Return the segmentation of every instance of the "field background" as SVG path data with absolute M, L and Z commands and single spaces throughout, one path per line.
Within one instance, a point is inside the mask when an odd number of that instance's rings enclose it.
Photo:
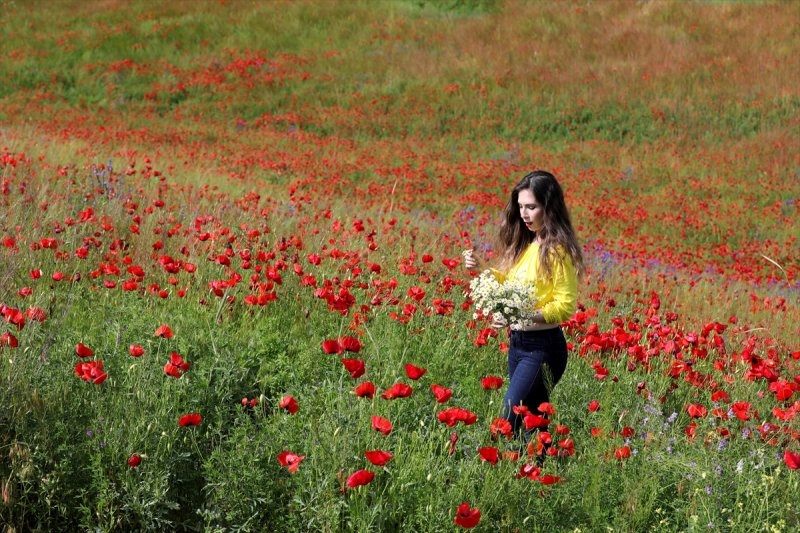
M 313 531 L 450 531 L 463 501 L 482 513 L 476 531 L 788 531 L 797 530 L 800 292 L 800 4 L 793 2 L 396 0 L 392 1 L 0 1 L 0 311 L 0 484 L 0 523 L 6 531 L 98 530 Z M 460 251 L 471 246 L 490 261 L 497 218 L 515 181 L 535 167 L 554 171 L 563 185 L 588 264 L 577 313 L 565 326 L 572 349 L 568 372 L 554 392 L 549 434 L 556 454 L 532 477 L 535 451 L 491 434 L 503 391 L 481 386 L 486 376 L 505 376 L 504 341 L 473 319 Z M 439 416 L 449 407 L 477 415 L 476 423 L 448 425 Z M 380 449 L 393 455 L 385 466 L 369 463 L 363 452 Z M 434 383 L 453 390 L 451 399 L 439 405 L 429 390 Z M 331 340 L 358 339 L 352 350 L 327 353 Z M 277 459 L 284 450 L 304 458 L 293 472 Z M 361 470 L 375 475 L 371 482 L 354 488 L 346 480 Z M 414 388 L 409 397 L 384 398 L 397 382 Z M 368 381 L 378 388 L 373 398 L 360 397 L 353 388 Z M 375 415 L 393 423 L 388 436 L 370 426 Z M 178 419 L 189 412 L 202 415 L 199 425 L 179 426 Z M 364 362 L 364 375 L 351 374 L 342 359 Z M 416 380 L 404 370 L 408 363 L 427 370 Z M 294 414 L 281 401 L 289 395 L 300 405 Z M 164 365 L 190 363 L 169 376 Z M 486 460 L 487 448 L 499 451 L 501 461 Z

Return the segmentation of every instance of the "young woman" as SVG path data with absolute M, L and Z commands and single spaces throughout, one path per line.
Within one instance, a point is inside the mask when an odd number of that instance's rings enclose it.
M 499 234 L 497 255 L 499 263 L 496 268 L 510 278 L 525 282 L 533 286 L 537 302 L 532 321 L 524 326 L 512 326 L 509 330 L 509 345 L 508 360 L 509 384 L 504 398 L 503 415 L 511 424 L 515 434 L 520 434 L 524 418 L 513 407 L 525 406 L 531 413 L 545 415 L 538 411 L 538 407 L 549 400 L 549 393 L 564 373 L 567 362 L 567 345 L 560 324 L 570 318 L 576 309 L 577 291 L 577 280 L 583 269 L 583 256 L 574 231 L 561 187 L 553 174 L 540 170 L 528 174 L 513 188 L 510 199 L 504 210 Z M 470 249 L 464 252 L 466 268 L 472 269 L 479 265 Z M 506 323 L 496 322 L 492 325 L 497 328 L 506 328 Z

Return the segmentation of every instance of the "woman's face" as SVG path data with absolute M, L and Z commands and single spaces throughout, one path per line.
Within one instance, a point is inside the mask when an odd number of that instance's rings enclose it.
M 542 227 L 544 214 L 543 209 L 535 197 L 532 191 L 528 189 L 524 189 L 518 193 L 518 206 L 521 218 L 526 227 L 532 231 L 539 231 Z

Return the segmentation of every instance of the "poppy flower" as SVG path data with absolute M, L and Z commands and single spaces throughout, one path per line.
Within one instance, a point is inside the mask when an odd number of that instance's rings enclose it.
M 362 383 L 355 387 L 354 392 L 358 397 L 372 399 L 376 391 L 375 385 L 371 381 L 367 381 Z
M 278 454 L 277 459 L 281 466 L 286 467 L 288 471 L 293 473 L 297 471 L 301 462 L 305 459 L 305 456 L 295 454 L 291 452 L 287 451 L 283 451 Z
M 365 373 L 365 361 L 358 359 L 346 359 L 341 359 L 341 362 L 349 373 L 352 378 L 356 379 L 361 376 Z
M 380 450 L 374 450 L 370 451 L 366 451 L 365 456 L 373 465 L 378 466 L 383 466 L 388 463 L 388 461 L 392 459 L 393 455 L 388 452 Z
M 202 421 L 202 416 L 198 413 L 190 413 L 180 416 L 178 423 L 179 427 L 196 426 L 200 425 Z
M 374 414 L 371 418 L 372 429 L 381 433 L 384 435 L 389 435 L 392 430 L 392 425 L 389 420 Z
M 167 325 L 165 324 L 158 327 L 155 331 L 154 336 L 163 338 L 168 339 L 172 338 L 174 335 L 172 329 Z
M 430 388 L 433 393 L 437 403 L 445 403 L 451 398 L 453 390 L 436 384 L 432 384 Z
M 707 416 L 707 408 L 700 404 L 696 404 L 692 403 L 687 406 L 686 410 L 691 418 L 703 418 Z
M 77 376 L 84 380 L 98 385 L 104 382 L 108 376 L 107 373 L 103 372 L 103 362 L 100 360 L 93 360 L 86 362 L 80 362 L 76 364 L 74 370 Z
M 183 360 L 182 356 L 175 352 L 171 352 L 170 359 L 164 366 L 164 373 L 169 376 L 176 378 L 180 378 L 190 367 L 189 363 Z
M 130 345 L 129 348 L 129 354 L 133 357 L 141 357 L 144 353 L 144 348 L 138 345 Z
M 496 390 L 500 389 L 503 385 L 503 378 L 499 376 L 488 376 L 481 379 L 481 384 L 484 390 Z
M 327 339 L 322 342 L 322 347 L 323 351 L 327 354 L 334 354 L 338 355 L 344 352 L 344 348 L 340 345 L 338 341 L 334 339 Z
M 547 474 L 543 476 L 540 476 L 539 481 L 544 485 L 551 485 L 561 481 L 561 477 L 550 474 Z
M 416 380 L 420 379 L 420 378 L 427 373 L 427 369 L 418 367 L 412 364 L 405 364 L 405 371 L 409 379 Z
M 395 383 L 380 396 L 384 399 L 388 399 L 405 398 L 411 396 L 413 389 L 409 385 L 402 383 Z
M 362 344 L 360 340 L 355 337 L 351 336 L 343 336 L 338 339 L 339 346 L 341 350 L 357 353 L 362 349 Z
M 483 461 L 488 462 L 495 466 L 499 460 L 499 450 L 495 447 L 483 447 L 478 449 L 478 453 Z
M 284 395 L 279 402 L 279 406 L 290 414 L 295 414 L 299 409 L 299 404 L 293 396 L 289 395 Z
M 467 502 L 462 502 L 458 507 L 454 522 L 457 525 L 464 528 L 473 528 L 479 524 L 481 516 L 480 510 L 476 508 L 470 508 L 469 503 Z
M 466 425 L 473 425 L 477 420 L 477 415 L 467 410 L 461 408 L 453 407 L 444 410 L 437 415 L 438 420 L 444 423 L 449 427 L 455 426 L 458 422 L 462 422 Z
M 595 412 L 600 411 L 601 407 L 600 403 L 596 400 L 592 400 L 589 404 L 587 409 L 591 412 Z
M 750 413 L 751 405 L 749 402 L 740 401 L 738 402 L 734 402 L 731 408 L 735 416 L 742 421 L 746 421 L 750 419 L 751 415 Z
M 0 335 L 0 347 L 6 346 L 12 348 L 17 348 L 19 344 L 17 338 L 9 332 L 6 332 L 2 335 Z
M 631 450 L 629 446 L 625 445 L 615 450 L 614 455 L 617 460 L 622 460 L 627 459 L 631 457 Z
M 526 464 L 521 465 L 519 471 L 516 476 L 517 479 L 524 478 L 528 478 L 534 480 L 539 480 L 540 476 L 541 468 L 533 464 L 529 463 L 524 463 Z
M 494 419 L 490 425 L 490 430 L 493 436 L 503 435 L 507 438 L 511 438 L 512 432 L 512 425 L 507 419 L 498 417 Z
M 550 417 L 555 416 L 556 412 L 555 407 L 551 403 L 547 402 L 543 402 L 536 408 L 539 412 Z
M 426 292 L 420 287 L 415 286 L 408 289 L 407 294 L 410 298 L 418 302 L 425 298 Z
M 528 413 L 523 419 L 524 424 L 526 429 L 529 430 L 536 428 L 544 428 L 548 426 L 550 422 L 548 418 L 532 413 Z
M 26 317 L 31 320 L 38 322 L 42 322 L 46 320 L 47 316 L 46 312 L 42 309 L 37 307 L 31 307 L 26 310 Z
M 136 453 L 134 453 L 129 457 L 127 461 L 127 465 L 131 468 L 134 468 L 138 467 L 141 463 L 142 459 L 140 455 Z
M 241 401 L 243 408 L 251 410 L 255 408 L 258 404 L 258 398 L 247 399 L 249 398 L 245 397 L 243 397 Z
M 453 455 L 455 452 L 456 448 L 456 444 L 458 440 L 458 434 L 454 431 L 451 435 L 450 440 L 449 451 L 449 455 Z
M 351 488 L 355 488 L 361 486 L 369 484 L 374 478 L 375 474 L 369 470 L 361 469 L 352 474 L 348 477 L 346 483 L 347 487 Z
M 94 353 L 92 349 L 80 342 L 76 346 L 76 353 L 78 357 L 90 357 L 94 355 Z
M 787 449 L 784 453 L 784 461 L 788 468 L 792 470 L 800 469 L 800 453 L 793 452 Z

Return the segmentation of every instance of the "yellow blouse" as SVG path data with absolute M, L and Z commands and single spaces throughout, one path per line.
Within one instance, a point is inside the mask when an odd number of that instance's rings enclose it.
M 505 277 L 532 284 L 535 289 L 535 296 L 537 300 L 536 308 L 540 309 L 546 322 L 553 324 L 561 323 L 567 320 L 575 313 L 577 306 L 577 275 L 569 255 L 561 254 L 553 261 L 552 268 L 553 276 L 549 279 L 544 279 L 536 275 L 538 273 L 540 244 L 533 242 L 525 251 L 516 264 L 506 273 Z

